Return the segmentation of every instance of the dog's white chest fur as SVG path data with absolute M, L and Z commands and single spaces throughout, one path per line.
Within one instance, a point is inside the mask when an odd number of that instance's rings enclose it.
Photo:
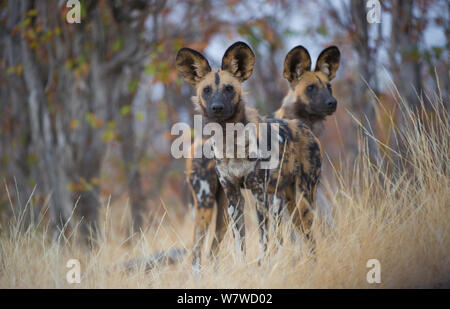
M 241 178 L 247 176 L 250 172 L 254 171 L 256 162 L 254 161 L 250 161 L 246 159 L 231 159 L 224 161 L 222 161 L 216 165 L 218 171 L 220 175 L 219 176 L 229 180 L 237 178 Z

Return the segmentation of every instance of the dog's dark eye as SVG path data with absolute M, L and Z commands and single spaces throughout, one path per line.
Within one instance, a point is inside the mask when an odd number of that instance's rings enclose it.
M 226 92 L 233 92 L 234 88 L 232 85 L 226 85 L 224 89 Z
M 327 84 L 327 87 L 330 93 L 332 93 L 332 88 L 331 84 Z
M 208 86 L 204 88 L 203 91 L 206 95 L 207 94 L 211 93 L 211 88 L 212 87 Z
M 308 92 L 312 92 L 315 88 L 315 86 L 316 85 L 312 84 L 307 86 L 307 90 Z

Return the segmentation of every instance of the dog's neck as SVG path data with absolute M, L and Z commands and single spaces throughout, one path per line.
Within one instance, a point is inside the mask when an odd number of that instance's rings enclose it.
M 294 119 L 298 119 L 300 120 L 311 129 L 316 136 L 319 136 L 322 132 L 324 128 L 324 123 L 326 116 L 313 115 L 307 112 L 307 111 L 300 107 L 300 104 L 296 104 L 294 93 L 291 89 L 283 100 L 282 105 L 274 114 L 275 118 Z

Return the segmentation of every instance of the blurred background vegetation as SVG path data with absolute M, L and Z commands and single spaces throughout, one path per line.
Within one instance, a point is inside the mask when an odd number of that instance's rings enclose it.
M 82 219 L 80 231 L 86 236 L 92 223 L 97 223 L 100 208 L 107 204 L 129 206 L 132 215 L 131 230 L 138 231 L 167 207 L 177 208 L 181 213 L 188 210 L 189 192 L 185 185 L 184 160 L 174 160 L 170 154 L 170 128 L 177 121 L 192 123 L 193 109 L 189 99 L 193 92 L 180 78 L 173 67 L 177 49 L 187 46 L 204 52 L 213 64 L 218 65 L 225 49 L 235 41 L 242 40 L 250 44 L 256 55 L 256 65 L 253 76 L 246 83 L 247 103 L 266 115 L 279 107 L 289 87 L 281 75 L 285 53 L 298 44 L 308 48 L 314 61 L 323 47 L 336 44 L 342 51 L 341 65 L 332 88 L 338 100 L 338 112 L 328 119 L 321 141 L 326 151 L 324 177 L 332 188 L 331 165 L 350 163 L 356 157 L 361 135 L 373 136 L 401 153 L 408 145 L 398 145 L 391 136 L 390 117 L 396 118 L 396 124 L 400 129 L 403 121 L 395 109 L 399 91 L 411 106 L 416 106 L 439 94 L 444 97 L 448 113 L 449 71 L 450 2 L 446 0 L 381 0 L 381 23 L 368 24 L 366 0 L 318 1 L 256 0 L 192 1 L 170 0 L 81 0 L 81 24 L 66 23 L 67 1 L 0 0 L 0 179 L 0 222 L 4 225 L 14 214 L 23 213 L 23 229 L 35 223 L 42 213 L 56 236 L 73 214 Z M 370 137 L 366 144 L 373 162 L 383 162 L 384 150 Z M 440 113 L 429 106 L 430 113 Z M 358 121 L 367 129 L 361 131 Z

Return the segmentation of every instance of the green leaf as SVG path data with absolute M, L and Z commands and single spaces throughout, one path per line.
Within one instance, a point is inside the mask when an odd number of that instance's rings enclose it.
M 103 141 L 107 143 L 113 141 L 115 138 L 116 137 L 115 132 L 113 129 L 108 129 L 104 131 L 103 132 L 101 137 Z
M 65 64 L 65 68 L 68 70 L 72 70 L 73 69 L 75 64 L 73 59 L 68 59 Z
M 31 16 L 36 16 L 37 14 L 37 10 L 36 9 L 32 9 L 28 11 L 27 15 L 33 17 Z
M 142 122 L 144 117 L 143 112 L 138 112 L 137 114 L 137 118 L 139 122 Z
M 95 127 L 95 115 L 92 113 L 87 113 L 85 116 L 85 118 L 88 123 L 91 127 Z
M 159 107 L 158 115 L 158 119 L 160 123 L 162 123 L 166 122 L 168 114 L 167 116 L 167 109 L 165 107 L 161 107 L 160 109 Z
M 107 123 L 107 127 L 110 129 L 115 129 L 116 127 L 116 122 L 114 121 L 110 121 Z
M 156 66 L 151 63 L 149 64 L 145 67 L 145 70 L 146 74 L 151 75 L 153 76 L 156 72 Z
M 129 105 L 125 105 L 127 106 L 123 106 L 120 110 L 120 112 L 122 116 L 126 116 L 130 114 L 131 112 L 131 106 Z
M 112 48 L 114 52 L 116 52 L 123 48 L 124 42 L 122 38 L 119 39 L 117 39 L 114 43 Z
M 131 79 L 133 80 L 129 81 L 128 86 L 128 90 L 133 94 L 137 91 L 138 87 L 138 80 L 136 79 Z

